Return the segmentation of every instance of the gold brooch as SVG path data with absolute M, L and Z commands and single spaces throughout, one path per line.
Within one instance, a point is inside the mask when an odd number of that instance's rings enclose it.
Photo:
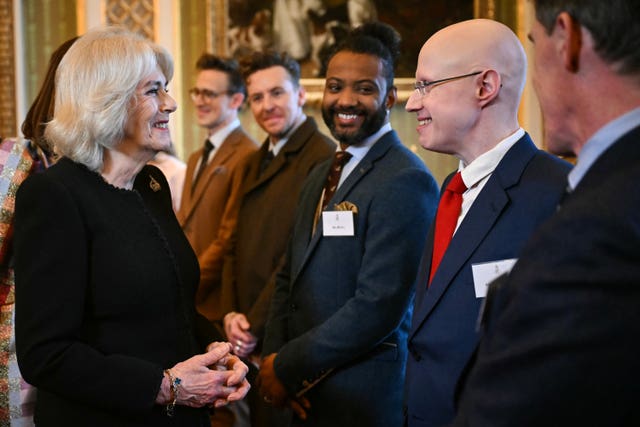
M 149 175 L 150 177 L 150 181 L 149 185 L 151 189 L 155 192 L 157 192 L 161 190 L 161 185 L 152 177 L 154 176 Z

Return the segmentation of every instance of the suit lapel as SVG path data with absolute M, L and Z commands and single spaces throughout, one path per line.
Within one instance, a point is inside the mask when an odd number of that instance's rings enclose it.
M 269 139 L 267 138 L 260 148 L 260 156 L 256 156 L 257 160 L 251 168 L 251 183 L 246 189 L 245 194 L 261 186 L 272 179 L 289 161 L 288 157 L 292 154 L 299 152 L 317 129 L 314 119 L 309 117 L 293 132 L 279 153 L 277 154 L 263 173 L 259 175 L 259 167 L 260 161 L 266 154 L 269 148 Z
M 374 163 L 386 153 L 393 145 L 399 145 L 400 142 L 395 131 L 390 131 L 384 135 L 374 144 L 366 155 L 337 190 L 328 205 L 328 210 L 333 209 L 333 206 L 345 200 L 347 196 L 356 184 L 374 167 Z
M 241 136 L 239 128 L 229 134 L 217 151 L 202 173 L 196 184 L 195 188 L 192 188 L 192 183 L 198 161 L 202 156 L 202 149 L 197 151 L 197 155 L 190 158 L 185 175 L 188 180 L 186 194 L 184 194 L 187 209 L 184 213 L 184 221 L 186 221 L 195 210 L 195 208 L 201 199 L 214 175 L 220 173 L 225 167 L 226 163 L 236 150 Z
M 295 281 L 296 277 L 312 252 L 312 248 L 316 246 L 322 235 L 322 218 L 319 219 L 314 233 L 313 226 L 318 204 L 321 197 L 327 175 L 333 159 L 332 158 L 327 161 L 319 165 L 316 173 L 311 177 L 298 206 L 300 219 L 301 223 L 295 231 L 295 236 L 291 242 L 292 257 L 291 262 L 292 279 L 290 282 L 291 286 Z
M 252 154 L 248 162 L 247 169 L 246 178 L 244 184 L 243 191 L 243 195 L 251 191 L 258 186 L 258 182 L 261 162 L 266 153 L 269 148 L 269 144 L 268 140 L 263 142 L 258 151 Z
M 596 187 L 614 171 L 618 171 L 625 170 L 629 167 L 637 167 L 640 156 L 640 144 L 637 143 L 640 139 L 640 125 L 622 136 L 600 155 L 585 174 L 568 198 L 570 199 L 573 194 L 581 192 L 584 189 L 588 189 Z
M 282 151 L 276 155 L 261 175 L 260 172 L 260 168 L 259 163 L 256 171 L 255 180 L 249 190 L 250 191 L 263 185 L 264 183 L 269 181 L 273 176 L 277 175 L 282 168 L 284 168 L 287 162 L 285 149 L 286 143 Z M 269 144 L 266 141 L 266 150 L 261 150 L 260 160 L 266 156 L 268 149 Z
M 475 201 L 454 235 L 448 248 L 444 255 L 428 290 L 416 305 L 416 325 L 421 325 L 429 315 L 461 269 L 466 267 L 469 260 L 493 227 L 509 203 L 508 189 L 517 184 L 527 164 L 538 151 L 526 133 L 505 155 L 496 168 Z M 424 253 L 431 257 L 433 242 L 433 234 L 428 243 L 430 249 Z M 431 264 L 430 258 L 425 264 L 427 269 L 427 278 Z M 413 328 L 412 335 L 420 328 L 418 326 Z M 417 285 L 426 285 L 426 281 Z
M 359 181 L 373 169 L 376 161 L 383 156 L 392 146 L 401 144 L 394 130 L 382 136 L 371 148 L 365 156 L 338 189 L 332 198 L 328 206 L 327 210 L 331 210 L 335 204 L 338 204 L 346 198 Z M 315 231 L 309 242 L 308 237 L 311 233 L 311 226 L 307 227 L 299 233 L 296 233 L 294 245 L 298 248 L 305 248 L 304 255 L 297 264 L 292 263 L 292 277 L 291 284 L 295 283 L 297 277 L 312 254 L 323 234 L 322 219 L 320 216 Z M 316 212 L 317 203 L 321 195 L 325 180 L 333 159 L 329 159 L 329 161 L 322 166 L 323 173 L 319 174 L 313 185 L 316 204 L 311 200 L 305 200 L 305 204 L 303 214 L 307 216 L 305 220 L 305 224 L 313 223 L 312 219 Z M 311 221 L 307 220 L 311 217 Z
M 435 230 L 435 220 L 431 225 L 428 232 L 426 240 L 425 247 L 419 268 L 416 283 L 416 296 L 415 307 L 420 307 L 427 292 L 426 292 L 431 265 L 433 249 L 433 242 Z M 442 188 L 446 188 L 444 184 Z

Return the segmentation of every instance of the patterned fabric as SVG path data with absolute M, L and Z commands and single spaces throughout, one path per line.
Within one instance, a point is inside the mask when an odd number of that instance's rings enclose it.
M 335 154 L 333 163 L 329 171 L 325 185 L 323 195 L 322 210 L 325 210 L 329 202 L 333 196 L 336 190 L 341 177 L 342 169 L 351 158 L 352 154 L 343 150 L 338 150 Z
M 10 245 L 5 243 L 9 243 L 11 236 L 11 225 L 13 216 L 15 201 L 15 197 L 18 187 L 31 171 L 34 162 L 30 154 L 25 141 L 13 139 L 5 139 L 0 144 L 0 264 L 3 268 L 7 266 L 7 255 Z M 6 290 L 3 289 L 1 302 L 6 300 L 7 294 Z
M 4 139 L 0 144 L 0 427 L 9 426 L 33 426 L 33 412 L 35 404 L 36 389 L 32 387 L 23 381 L 19 372 L 16 359 L 13 322 L 14 306 L 14 278 L 13 271 L 9 265 L 13 218 L 16 192 L 20 185 L 33 169 L 34 161 L 29 152 L 27 141 L 19 139 Z

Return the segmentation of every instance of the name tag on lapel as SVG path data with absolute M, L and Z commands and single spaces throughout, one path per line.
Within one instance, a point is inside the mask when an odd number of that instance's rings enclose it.
M 322 211 L 323 229 L 323 236 L 354 236 L 354 212 L 350 211 Z
M 501 275 L 510 272 L 517 259 L 508 259 L 483 263 L 472 264 L 472 269 L 474 284 L 476 298 L 482 298 L 486 297 L 488 286 L 491 282 Z

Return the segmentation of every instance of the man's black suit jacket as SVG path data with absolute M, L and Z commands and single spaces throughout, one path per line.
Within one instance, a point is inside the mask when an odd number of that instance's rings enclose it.
M 640 189 L 640 126 L 622 137 L 600 156 L 574 190 L 564 201 L 560 209 L 532 238 L 505 283 L 488 298 L 490 306 L 484 316 L 484 333 L 476 360 L 463 391 L 455 426 L 640 426 L 640 413 L 637 408 L 640 394 Z

